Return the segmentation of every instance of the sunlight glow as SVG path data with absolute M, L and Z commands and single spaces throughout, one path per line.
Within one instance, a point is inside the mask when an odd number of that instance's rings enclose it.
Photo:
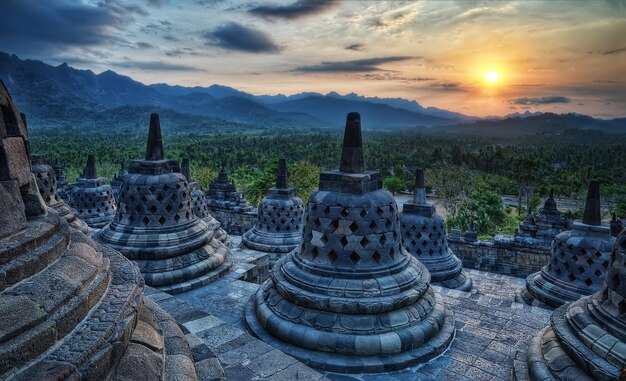
M 490 83 L 492 84 L 498 81 L 499 77 L 499 74 L 495 71 L 489 71 L 485 73 L 485 80 Z

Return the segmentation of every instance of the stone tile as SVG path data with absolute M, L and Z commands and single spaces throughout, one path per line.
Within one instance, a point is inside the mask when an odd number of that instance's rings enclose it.
M 210 329 L 218 325 L 223 323 L 221 320 L 213 316 L 209 315 L 202 318 L 186 322 L 182 325 L 191 333 L 194 334 L 201 331 L 205 330 Z
M 248 368 L 240 364 L 237 364 L 224 368 L 225 377 L 227 380 L 231 380 L 246 381 L 251 380 L 256 377 L 254 372 Z
M 249 368 L 259 376 L 265 378 L 273 375 L 297 362 L 295 359 L 275 349 L 251 360 L 247 366 Z

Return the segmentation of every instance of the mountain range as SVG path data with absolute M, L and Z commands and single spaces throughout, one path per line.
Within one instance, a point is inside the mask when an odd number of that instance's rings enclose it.
M 569 128 L 600 129 L 609 132 L 626 132 L 625 119 L 601 120 L 575 114 L 524 113 L 502 118 L 477 118 L 433 107 L 424 107 L 414 101 L 401 98 L 364 97 L 354 93 L 343 95 L 333 92 L 325 94 L 309 92 L 292 95 L 255 95 L 217 84 L 206 87 L 186 87 L 175 85 L 160 84 L 146 85 L 110 70 L 97 74 L 90 70 L 75 69 L 66 64 L 53 66 L 37 60 L 21 59 L 15 55 L 0 52 L 0 77 L 5 83 L 21 110 L 26 113 L 33 127 L 68 124 L 95 125 L 84 121 L 94 121 L 98 125 L 111 121 L 119 122 L 120 115 L 146 114 L 150 112 L 164 112 L 173 117 L 178 116 L 189 122 L 201 120 L 203 125 L 238 126 L 250 126 L 258 128 L 275 128 L 286 127 L 300 129 L 342 127 L 347 112 L 356 111 L 362 114 L 364 128 L 379 129 L 391 129 L 421 127 L 443 132 L 504 136 L 543 133 L 559 133 Z

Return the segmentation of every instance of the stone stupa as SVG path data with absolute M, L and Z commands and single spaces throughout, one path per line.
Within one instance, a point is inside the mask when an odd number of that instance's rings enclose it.
M 286 163 L 285 159 L 280 159 L 275 187 L 268 190 L 265 197 L 261 200 L 258 210 L 258 220 L 254 227 L 246 232 L 242 238 L 243 245 L 251 249 L 271 253 L 282 254 L 290 252 L 298 246 L 301 241 L 303 224 L 304 209 L 302 200 L 295 195 L 295 189 L 288 186 Z M 276 260 L 278 256 L 274 256 L 271 260 Z
M 91 235 L 91 230 L 87 224 L 77 217 L 77 212 L 67 205 L 65 201 L 61 199 L 57 192 L 57 184 L 56 175 L 53 169 L 47 162 L 44 156 L 40 155 L 31 155 L 32 165 L 32 171 L 35 176 L 39 190 L 47 206 L 51 207 L 57 211 L 61 217 L 65 219 L 72 227 L 79 230 L 85 234 Z
M 558 209 L 553 190 L 551 189 L 549 196 L 545 201 L 543 207 L 533 216 L 529 209 L 526 219 L 519 223 L 519 233 L 515 236 L 515 240 L 519 242 L 540 243 L 538 244 L 550 245 L 555 237 L 560 233 L 571 228 L 571 221 L 560 213 Z
M 203 220 L 208 226 L 209 230 L 213 231 L 215 237 L 227 246 L 230 246 L 230 237 L 221 227 L 221 223 L 213 217 L 210 212 L 205 198 L 205 194 L 201 189 L 197 182 L 191 178 L 188 158 L 182 158 L 181 171 L 188 181 L 191 189 L 192 204 L 195 215 Z
M 153 302 L 144 299 L 144 284 L 138 268 L 116 251 L 102 247 L 78 230 L 71 228 L 55 209 L 46 207 L 30 168 L 27 131 L 4 85 L 0 80 L 0 262 L 3 268 L 0 289 L 0 379 L 20 381 L 45 380 L 168 380 L 177 379 L 196 380 L 197 376 L 190 349 L 184 334 L 173 319 Z
M 530 275 L 526 278 L 526 287 L 520 290 L 516 296 L 516 300 L 528 304 L 551 308 L 555 308 L 567 303 L 592 294 L 600 288 L 604 280 L 609 263 L 611 247 L 614 240 L 611 236 L 609 227 L 601 224 L 600 199 L 600 183 L 596 180 L 592 180 L 589 185 L 586 203 L 582 223 L 574 222 L 571 230 L 561 232 L 555 238 L 552 245 L 550 262 L 538 272 Z
M 548 326 L 531 339 L 527 351 L 518 351 L 514 363 L 514 378 L 519 381 L 534 380 L 621 380 L 626 368 L 626 229 L 618 237 L 612 249 L 606 276 L 598 291 L 555 310 Z
M 248 213 L 254 211 L 254 207 L 248 204 L 248 203 L 241 192 L 237 191 L 234 181 L 229 180 L 227 171 L 223 168 L 220 171 L 216 180 L 210 184 L 209 188 L 206 193 L 206 197 L 208 205 L 211 208 L 223 209 L 238 213 Z
M 165 160 L 158 113 L 150 116 L 150 126 L 145 160 L 132 160 L 129 164 L 128 173 L 123 179 L 117 213 L 113 221 L 100 232 L 98 239 L 105 245 L 114 248 L 137 263 L 145 280 L 146 284 L 169 293 L 180 293 L 208 284 L 229 271 L 231 262 L 226 260 L 228 255 L 228 248 L 216 238 L 205 222 L 194 214 L 190 187 L 176 160 Z
M 416 180 L 413 200 L 404 204 L 400 219 L 403 246 L 407 251 L 418 259 L 430 271 L 432 283 L 448 288 L 469 291 L 472 287 L 472 280 L 463 272 L 462 261 L 448 248 L 445 222 L 442 217 L 436 214 L 436 207 L 426 201 L 426 195 L 424 181 L 424 173 L 422 169 L 418 169 L 416 173 Z
M 113 220 L 117 208 L 112 187 L 108 184 L 106 184 L 104 179 L 97 176 L 95 155 L 88 155 L 87 161 L 84 173 L 78 180 L 76 186 L 71 190 L 69 205 L 77 211 L 78 217 L 94 229 L 100 229 Z
M 262 284 L 246 310 L 246 323 L 251 332 L 267 343 L 313 367 L 328 371 L 350 373 L 391 371 L 427 361 L 446 350 L 454 335 L 454 316 L 446 307 L 443 298 L 431 287 L 429 270 L 402 247 L 398 211 L 394 197 L 382 188 L 381 173 L 364 171 L 360 118 L 359 113 L 349 113 L 347 119 L 340 165 L 340 169 L 321 173 L 319 190 L 312 194 L 307 205 L 306 220 L 300 247 L 277 261 L 271 272 L 271 279 Z

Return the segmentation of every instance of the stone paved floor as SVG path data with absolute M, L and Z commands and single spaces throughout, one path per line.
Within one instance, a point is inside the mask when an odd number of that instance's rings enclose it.
M 423 365 L 397 372 L 382 374 L 344 375 L 326 373 L 328 379 L 340 381 L 372 381 L 441 380 L 482 381 L 510 380 L 513 360 L 516 348 L 524 345 L 534 333 L 548 324 L 551 311 L 514 302 L 514 293 L 524 285 L 524 279 L 474 270 L 465 270 L 475 283 L 471 293 L 435 287 L 444 296 L 446 303 L 455 313 L 456 335 L 451 347 L 441 356 Z M 243 309 L 259 285 L 240 280 L 248 267 L 241 267 L 208 286 L 175 296 L 171 303 L 181 303 L 211 317 L 205 326 L 202 319 L 195 324 L 202 328 L 212 345 L 230 380 L 245 380 L 270 374 L 274 367 L 280 371 L 288 369 L 301 369 L 302 377 L 307 377 L 310 368 L 250 337 L 243 340 Z M 246 358 L 262 352 L 268 357 L 262 366 Z M 239 262 L 246 263 L 247 250 L 234 249 L 233 256 Z M 256 369 L 255 376 L 243 369 L 250 364 L 254 367 L 266 366 L 265 370 Z M 279 354 L 290 358 L 284 363 L 274 361 L 273 357 Z M 220 341 L 245 343 L 231 349 L 232 344 L 225 344 Z M 216 319 L 221 322 L 215 326 L 212 319 Z M 239 237 L 232 237 L 236 246 Z M 255 344 L 248 344 L 248 340 L 255 340 Z M 301 380 L 306 378 L 297 378 L 292 374 L 294 380 Z M 319 377 L 317 372 L 311 377 Z

